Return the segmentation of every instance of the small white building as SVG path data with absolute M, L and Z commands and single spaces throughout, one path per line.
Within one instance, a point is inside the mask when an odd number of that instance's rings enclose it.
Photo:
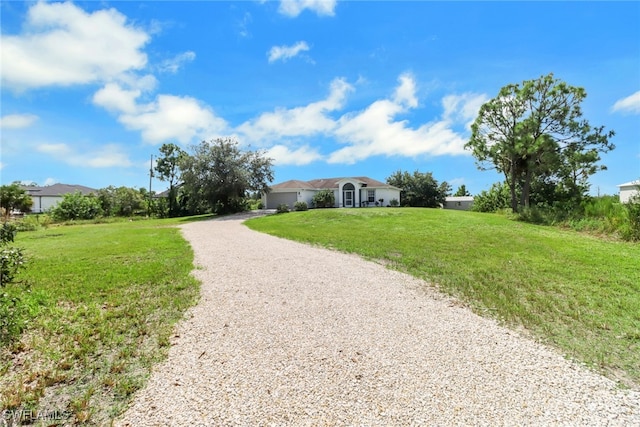
M 334 192 L 335 200 L 335 207 L 365 207 L 388 206 L 393 198 L 400 203 L 400 189 L 376 180 L 366 177 L 350 177 L 346 178 L 339 178 L 317 179 L 309 181 L 292 180 L 273 185 L 269 193 L 263 194 L 262 201 L 266 209 L 275 209 L 281 204 L 287 204 L 292 210 L 296 202 L 306 202 L 309 207 L 313 207 L 312 200 L 314 195 L 321 190 L 330 190 Z
M 640 194 L 640 180 L 634 181 L 618 185 L 619 189 L 619 195 L 621 203 L 625 203 L 629 202 L 632 197 Z
M 449 196 L 445 198 L 445 202 L 443 208 L 447 209 L 462 210 L 470 210 L 473 204 L 474 200 L 474 196 Z
M 22 186 L 23 189 L 31 196 L 33 203 L 31 210 L 32 213 L 43 213 L 56 206 L 61 200 L 62 202 L 64 194 L 71 194 L 78 191 L 84 195 L 96 194 L 97 190 L 87 187 L 79 185 L 54 184 L 47 186 L 40 187 L 30 186 Z

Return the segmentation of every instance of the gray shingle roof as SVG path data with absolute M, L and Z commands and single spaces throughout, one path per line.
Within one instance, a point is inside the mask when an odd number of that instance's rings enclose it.
M 49 186 L 38 187 L 22 186 L 25 191 L 32 196 L 62 196 L 65 194 L 73 193 L 79 190 L 83 195 L 87 195 L 92 193 L 96 194 L 97 190 L 89 187 L 78 185 L 58 184 L 54 184 Z

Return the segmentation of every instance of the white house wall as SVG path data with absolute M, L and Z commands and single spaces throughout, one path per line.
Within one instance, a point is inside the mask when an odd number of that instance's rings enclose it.
M 375 189 L 375 200 L 378 201 L 383 198 L 382 206 L 386 206 L 390 205 L 390 201 L 395 198 L 400 204 L 400 192 L 397 190 L 383 188 L 385 189 Z M 366 192 L 365 195 L 365 200 L 367 200 L 366 197 Z
M 638 190 L 634 187 L 620 187 L 620 201 L 621 203 L 625 203 L 629 202 L 631 198 L 635 195 L 639 194 Z
M 316 193 L 316 191 L 312 190 L 302 190 L 301 192 L 300 190 L 298 197 L 298 201 L 305 202 L 310 209 L 313 205 L 313 197 Z
M 63 197 L 59 196 L 32 196 L 33 204 L 31 210 L 32 213 L 41 213 L 46 212 L 55 207 L 59 202 L 63 200 Z
M 313 207 L 313 198 L 315 194 L 322 190 L 306 190 L 275 191 L 268 194 L 263 194 L 261 200 L 265 208 L 274 208 L 274 204 L 273 199 L 277 199 L 279 203 L 285 202 L 286 197 L 286 204 L 290 204 L 290 208 L 293 208 L 293 192 L 296 196 L 294 201 L 301 202 L 305 202 L 310 208 Z M 400 202 L 400 194 L 399 190 L 389 189 L 373 189 L 375 192 L 375 200 L 384 199 L 383 206 L 387 206 L 393 198 Z M 353 183 L 356 188 L 354 195 L 354 207 L 359 207 L 364 205 L 360 203 L 367 200 L 367 191 L 373 188 L 362 187 Z M 342 183 L 339 188 L 333 190 L 335 201 L 335 207 L 343 207 L 343 193 L 342 189 L 343 185 Z M 375 202 L 368 205 L 375 206 Z M 289 196 L 284 196 L 285 193 Z

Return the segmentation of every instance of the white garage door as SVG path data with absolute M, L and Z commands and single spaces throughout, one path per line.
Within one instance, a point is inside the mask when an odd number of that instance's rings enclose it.
M 267 194 L 267 209 L 275 209 L 281 204 L 286 204 L 292 209 L 294 205 L 297 200 L 297 192 L 279 192 L 277 193 L 271 193 Z

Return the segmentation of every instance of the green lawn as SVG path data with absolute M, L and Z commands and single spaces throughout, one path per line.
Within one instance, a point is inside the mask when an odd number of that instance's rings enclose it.
M 178 229 L 173 227 L 180 220 L 145 220 L 131 222 L 53 227 L 45 230 L 18 233 L 15 245 L 24 248 L 29 266 L 19 278 L 29 286 L 26 293 L 24 285 L 11 285 L 7 290 L 10 294 L 19 295 L 27 326 L 20 339 L 0 349 L 0 375 L 1 409 L 17 410 L 66 411 L 73 417 L 70 421 L 102 425 L 122 411 L 132 393 L 143 385 L 153 364 L 166 357 L 174 324 L 197 299 L 200 291 L 197 281 L 189 274 L 193 268 L 193 254 L 187 242 L 181 237 Z
M 511 327 L 523 327 L 536 338 L 558 348 L 569 357 L 582 361 L 629 386 L 640 386 L 640 245 L 636 244 L 605 240 L 571 231 L 517 222 L 498 215 L 431 209 L 393 208 L 312 210 L 252 219 L 246 224 L 253 229 L 287 238 L 359 254 L 437 284 L 441 289 L 465 301 L 478 313 L 498 319 Z

